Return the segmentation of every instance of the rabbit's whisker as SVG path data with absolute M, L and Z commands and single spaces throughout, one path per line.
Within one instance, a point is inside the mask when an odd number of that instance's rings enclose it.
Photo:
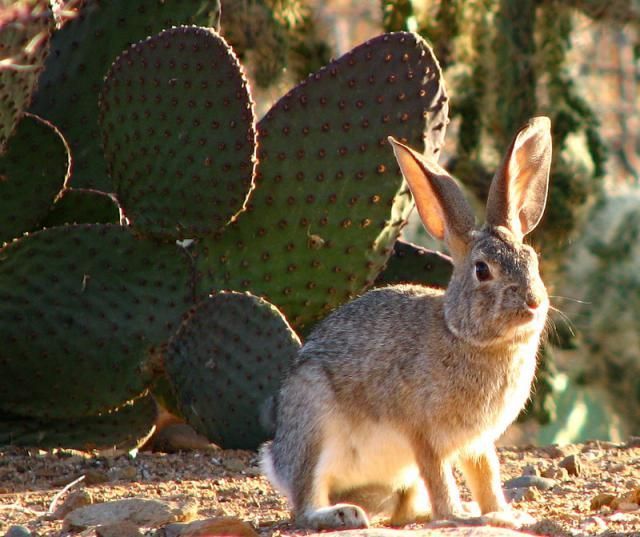
M 551 299 L 561 299 L 566 300 L 580 304 L 591 305 L 593 303 L 589 301 L 585 301 L 571 297 L 569 297 L 558 295 L 549 295 L 550 300 Z

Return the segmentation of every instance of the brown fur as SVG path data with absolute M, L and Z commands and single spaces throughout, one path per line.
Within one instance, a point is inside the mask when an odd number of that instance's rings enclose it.
M 373 290 L 334 312 L 309 336 L 280 391 L 275 439 L 262 450 L 263 467 L 274 484 L 290 498 L 298 525 L 314 528 L 363 527 L 369 524 L 357 491 L 375 489 L 389 501 L 375 501 L 390 508 L 393 523 L 403 524 L 429 514 L 436 519 L 464 516 L 450 465 L 459 464 L 482 513 L 507 510 L 500 484 L 499 464 L 493 443 L 526 404 L 535 369 L 537 350 L 548 307 L 546 291 L 538 273 L 537 255 L 521 240 L 538 222 L 544 209 L 551 149 L 548 120 L 538 117 L 517 134 L 494 181 L 488 204 L 487 225 L 477 230 L 473 225 L 473 215 L 456 184 L 441 168 L 392 139 L 395 152 L 427 230 L 448 243 L 454 262 L 454 273 L 446 292 L 416 285 L 401 285 Z M 492 278 L 486 281 L 478 278 L 477 263 L 486 263 Z

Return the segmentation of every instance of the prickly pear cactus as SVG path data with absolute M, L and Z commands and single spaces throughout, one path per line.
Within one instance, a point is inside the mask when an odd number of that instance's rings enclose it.
M 66 22 L 61 29 L 55 32 L 51 41 L 52 54 L 47 59 L 34 100 L 32 111 L 55 124 L 69 142 L 75 162 L 73 179 L 71 186 L 75 188 L 93 188 L 109 192 L 113 190 L 107 174 L 97 125 L 98 109 L 97 95 L 102 85 L 102 81 L 110 66 L 123 49 L 134 43 L 173 25 L 188 24 L 214 25 L 219 15 L 219 2 L 215 0 L 137 0 L 134 5 L 128 0 L 86 0 L 78 12 L 78 16 Z
M 265 297 L 279 308 L 297 329 L 312 322 L 372 284 L 385 262 L 412 206 L 411 200 L 387 141 L 387 135 L 397 136 L 415 147 L 424 146 L 428 152 L 437 153 L 442 143 L 447 119 L 448 104 L 438 65 L 425 41 L 408 32 L 380 36 L 356 48 L 311 76 L 281 99 L 258 124 L 258 165 L 255 190 L 248 201 L 247 208 L 225 232 L 203 239 L 198 246 L 197 268 L 202 277 L 199 287 L 201 295 L 222 287 L 245 290 Z
M 138 232 L 177 239 L 201 237 L 220 229 L 241 210 L 252 187 L 256 148 L 253 109 L 246 82 L 233 51 L 213 30 L 194 27 L 183 27 L 167 30 L 127 49 L 114 63 L 107 76 L 100 100 L 103 145 L 116 193 L 126 216 Z
M 58 130 L 51 124 L 31 114 L 26 114 L 7 145 L 5 154 L 0 155 L 0 244 L 40 227 L 57 195 L 62 189 L 69 176 L 71 163 L 68 147 Z
M 48 51 L 53 18 L 47 0 L 18 0 L 11 5 L 3 8 L 0 17 L 0 156 L 4 151 L 5 145 L 29 104 Z
M 300 346 L 300 341 L 278 309 L 266 301 L 253 295 L 233 292 L 221 292 L 206 299 L 193 310 L 170 342 L 167 357 L 167 371 L 175 389 L 182 413 L 193 426 L 212 441 L 227 448 L 254 449 L 268 437 L 259 424 L 260 407 L 276 390 L 286 369 L 294 359 Z
M 139 241 L 124 227 L 107 225 L 80 225 L 52 228 L 29 235 L 6 245 L 0 251 L 0 367 L 0 412 L 32 417 L 75 418 L 111 410 L 138 396 L 146 390 L 152 378 L 146 359 L 151 349 L 167 339 L 175 330 L 192 297 L 190 264 L 177 245 Z
M 439 252 L 427 249 L 399 239 L 394 245 L 393 254 L 389 259 L 385 268 L 378 276 L 375 283 L 377 286 L 404 283 L 419 283 L 444 288 L 448 285 L 453 269 L 452 261 L 449 257 Z
M 135 401 L 125 404 L 119 409 L 101 414 L 76 418 L 26 418 L 18 416 L 0 416 L 0 445 L 37 446 L 44 448 L 54 448 L 61 447 L 84 450 L 116 448 L 123 449 L 131 449 L 139 447 L 147 440 L 154 430 L 157 411 L 153 396 L 147 395 Z
M 46 217 L 42 223 L 44 228 L 69 224 L 96 223 L 119 223 L 121 219 L 119 206 L 110 195 L 94 190 L 65 188 L 57 196 Z
M 109 170 L 113 175 L 121 224 L 59 225 L 66 220 L 79 222 L 84 216 L 52 217 L 55 227 L 21 237 L 0 250 L 0 413 L 37 419 L 72 420 L 111 412 L 146 393 L 166 368 L 184 414 L 213 440 L 227 447 L 254 445 L 265 437 L 256 425 L 259 401 L 274 391 L 282 369 L 292 358 L 299 343 L 281 313 L 296 327 L 304 327 L 373 283 L 390 254 L 412 204 L 387 141 L 389 134 L 433 154 L 440 151 L 449 107 L 437 63 L 425 41 L 409 33 L 390 34 L 371 40 L 317 72 L 282 98 L 256 127 L 252 104 L 240 67 L 222 39 L 210 29 L 184 27 L 168 30 L 127 49 L 108 72 L 101 101 L 100 126 Z M 57 204 L 73 193 L 90 193 L 77 187 L 76 177 L 100 180 L 100 165 L 93 162 L 92 116 L 81 97 L 67 125 L 77 144 L 70 146 L 77 165 Z M 223 376 L 210 375 L 211 319 L 223 326 L 248 317 L 247 329 L 259 346 L 227 331 L 214 338 L 226 361 Z M 213 293 L 214 297 L 197 308 L 172 342 L 166 365 L 162 351 L 188 308 Z M 85 68 L 67 41 L 68 67 L 76 78 Z M 58 114 L 70 86 L 63 84 L 50 100 L 52 114 Z M 96 15 L 102 4 L 88 2 L 85 21 Z M 217 386 L 213 408 L 203 378 Z M 103 21 L 82 26 L 86 41 Z M 187 247 L 175 245 L 178 238 L 196 239 Z M 254 296 L 220 292 L 229 289 L 251 292 Z M 223 379 L 234 388 L 227 391 L 218 383 Z M 95 81 L 97 61 L 87 79 Z

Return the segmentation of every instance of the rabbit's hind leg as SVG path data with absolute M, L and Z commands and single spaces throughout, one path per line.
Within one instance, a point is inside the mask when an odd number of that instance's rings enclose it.
M 367 528 L 369 524 L 368 518 L 364 510 L 356 505 L 345 503 L 330 504 L 330 488 L 331 474 L 322 471 L 322 466 L 316 466 L 316 471 L 299 476 L 301 480 L 298 484 L 295 518 L 298 526 L 316 530 L 335 529 L 354 529 Z
M 427 490 L 422 479 L 416 479 L 411 485 L 396 492 L 397 500 L 390 519 L 391 526 L 403 526 L 418 521 L 426 521 L 431 518 L 430 507 Z

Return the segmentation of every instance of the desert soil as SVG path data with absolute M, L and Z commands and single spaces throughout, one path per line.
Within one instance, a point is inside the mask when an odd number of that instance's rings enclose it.
M 230 515 L 249 522 L 261 536 L 306 535 L 291 525 L 285 500 L 275 492 L 260 473 L 255 452 L 211 449 L 170 454 L 141 451 L 134 456 L 126 453 L 90 453 L 73 451 L 6 448 L 0 451 L 0 536 L 5 535 L 10 525 L 22 525 L 38 536 L 64 536 L 63 522 L 44 515 L 53 507 L 60 506 L 73 491 L 84 489 L 95 502 L 137 497 L 198 503 L 197 520 Z M 557 536 L 573 535 L 640 536 L 640 439 L 636 438 L 622 444 L 597 442 L 559 447 L 500 448 L 503 481 L 526 474 L 541 473 L 554 478 L 556 484 L 547 490 L 527 489 L 513 505 L 535 517 L 540 523 L 525 530 L 533 534 Z M 577 454 L 578 468 L 563 469 L 560 463 L 570 454 Z M 83 475 L 85 479 L 61 495 L 65 486 Z M 612 501 L 614 506 L 598 506 L 593 503 Z M 374 526 L 384 527 L 385 520 L 374 520 Z

